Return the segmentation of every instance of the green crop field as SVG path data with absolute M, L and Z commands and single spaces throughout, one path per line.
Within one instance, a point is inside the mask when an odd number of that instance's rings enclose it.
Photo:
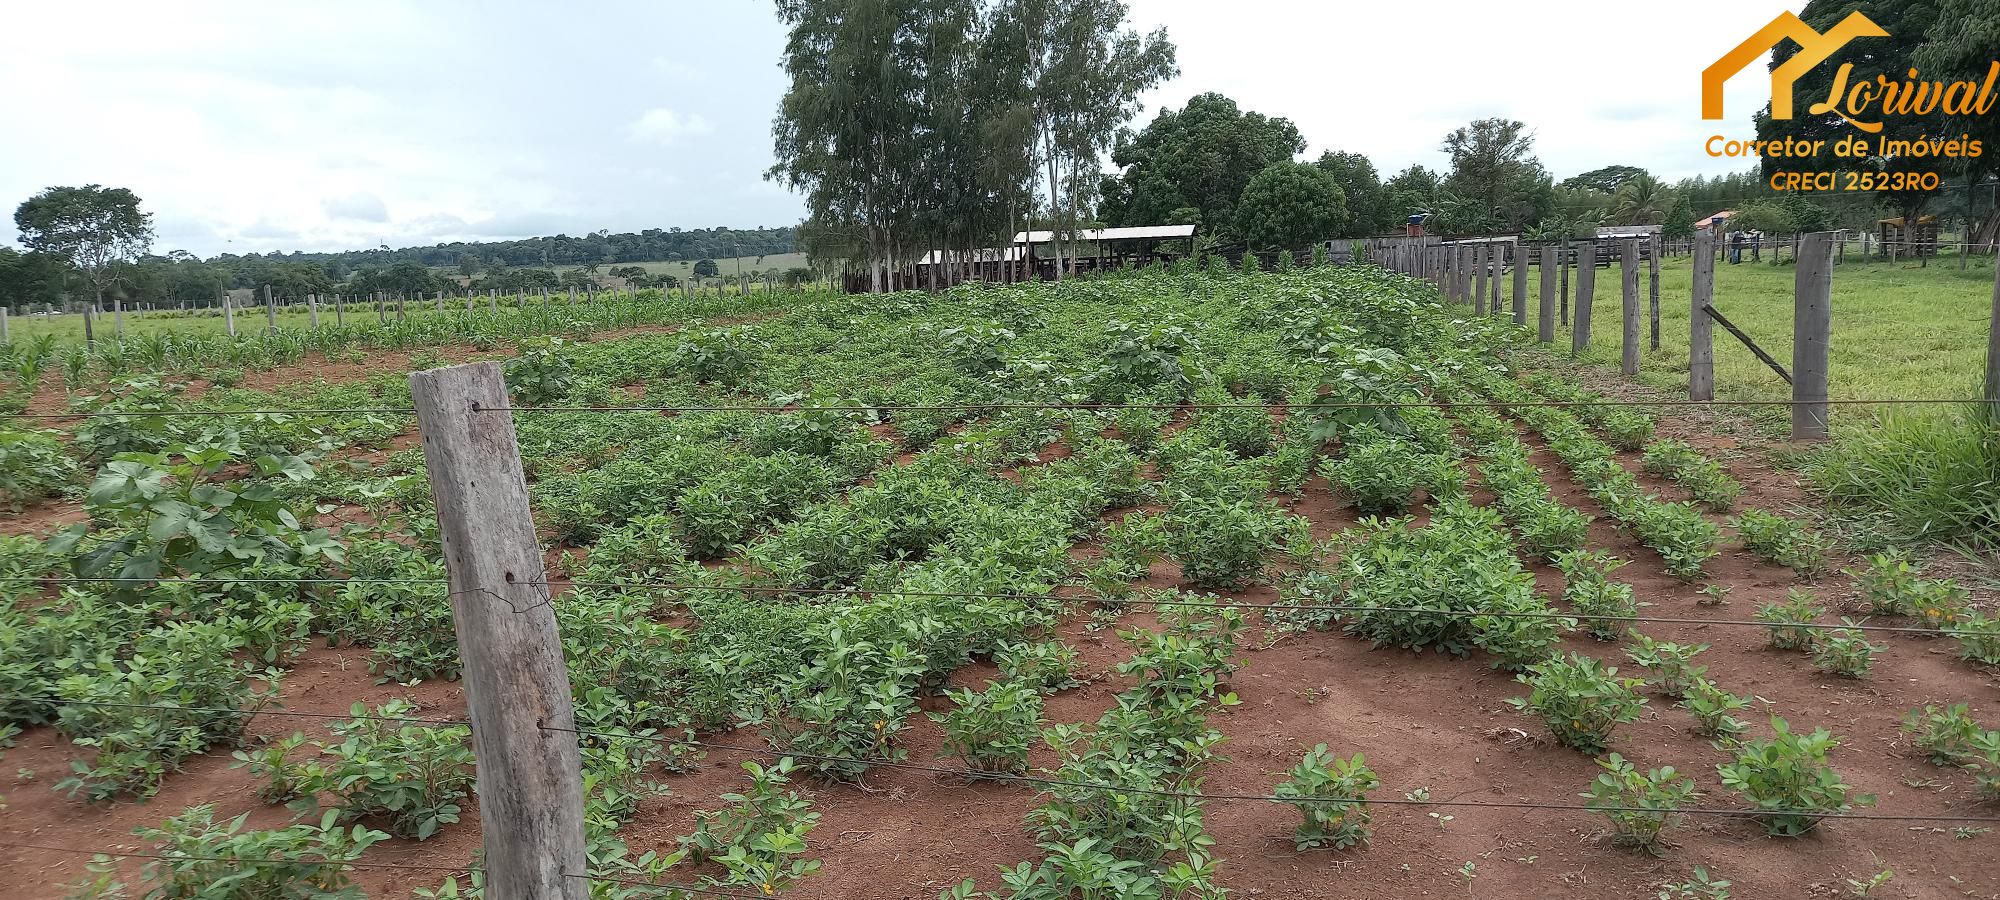
M 582 814 L 595 878 L 749 895 L 1000 897 L 1017 880 L 1078 897 L 1077 872 L 1103 872 L 1099 896 L 1160 897 L 1149 884 L 1305 897 L 1336 862 L 1348 876 L 1452 896 L 1470 879 L 1588 870 L 1595 884 L 1655 885 L 1659 860 L 1726 857 L 1745 896 L 1779 896 L 1835 859 L 1872 858 L 1915 892 L 1939 893 L 1990 856 L 1980 843 L 1895 817 L 1952 824 L 2000 781 L 2000 752 L 1978 737 L 1991 711 L 1949 708 L 2000 655 L 1982 593 L 1924 572 L 1918 545 L 1859 558 L 1759 460 L 1676 441 L 1677 421 L 1544 374 L 1522 330 L 1442 304 L 1435 287 L 1373 267 L 1319 267 L 1280 273 L 1149 271 L 940 293 L 639 297 L 568 309 L 427 313 L 387 325 L 100 344 L 95 354 L 8 349 L 13 396 L 55 405 L 44 428 L 0 429 L 0 498 L 17 511 L 0 541 L 2 732 L 11 742 L 10 818 L 47 847 L 111 826 L 139 832 L 138 848 L 202 861 L 143 867 L 14 849 L 42 892 L 191 894 L 254 854 L 265 888 L 463 891 L 476 856 L 474 761 L 453 611 L 477 600 L 452 599 L 426 453 L 445 453 L 416 428 L 406 367 L 441 365 L 445 349 L 502 358 L 515 432 L 474 429 L 500 469 L 518 455 L 550 596 L 544 604 L 567 664 L 586 788 Z M 1770 322 L 1782 272 L 1726 272 L 1749 327 Z M 944 869 L 921 849 L 949 829 L 972 835 Z M 1930 630 L 1934 641 L 1870 640 L 1875 625 Z M 1932 757 L 1850 751 L 1910 739 Z M 1866 608 L 1870 624 L 1840 625 L 1834 601 Z M 262 388 L 226 387 L 223 373 L 255 370 Z M 415 857 L 434 867 L 411 880 L 392 867 Z M 328 380 L 320 361 L 366 362 Z M 1843 272 L 1907 284 L 1910 272 Z M 1918 777 L 1951 792 L 1894 789 Z

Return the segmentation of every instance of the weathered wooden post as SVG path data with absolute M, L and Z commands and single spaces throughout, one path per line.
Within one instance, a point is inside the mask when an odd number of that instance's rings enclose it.
M 1662 237 L 1657 233 L 1650 236 L 1648 240 L 1648 278 L 1650 331 L 1649 332 L 1649 348 L 1654 351 L 1659 351 L 1661 344 L 1661 325 L 1660 256 L 1662 245 Z
M 1587 352 L 1591 339 L 1591 324 L 1594 293 L 1596 247 L 1594 241 L 1582 241 L 1575 246 L 1579 264 L 1577 274 L 1574 313 L 1572 324 L 1572 357 L 1581 357 Z
M 125 332 L 122 299 L 114 295 L 113 299 L 114 321 L 114 334 L 122 339 Z
M 434 298 L 434 311 L 438 314 L 442 314 L 444 310 L 444 292 L 440 290 L 436 292 Z
M 1545 243 L 1540 248 L 1540 292 L 1538 314 L 1538 342 L 1550 344 L 1554 340 L 1557 270 L 1562 267 L 1560 252 L 1555 245 Z
M 268 330 L 273 331 L 277 330 L 276 315 L 276 309 L 271 288 L 267 283 L 263 287 L 265 306 L 267 314 L 267 320 Z
M 1627 376 L 1637 376 L 1639 367 L 1640 355 L 1640 331 L 1638 241 L 1634 239 L 1621 240 L 1622 332 L 1621 372 Z
M 344 311 L 345 299 L 343 294 L 336 293 L 333 297 L 333 309 L 336 321 L 336 328 L 344 328 Z
M 306 300 L 308 308 L 310 327 L 314 330 L 318 330 L 320 325 L 318 298 L 317 294 L 308 294 Z
M 413 373 L 409 378 L 449 576 L 450 598 L 473 734 L 487 890 L 495 897 L 583 899 L 588 897 L 581 764 L 569 680 L 533 520 L 506 387 L 499 363 L 484 362 Z
M 228 292 L 224 290 L 218 294 L 223 309 L 228 333 L 233 339 L 238 335 L 234 319 L 233 308 Z
M 1480 244 L 1473 248 L 1473 266 L 1474 288 L 1473 304 L 1475 314 L 1483 315 L 1486 309 L 1487 295 L 1487 268 L 1489 260 L 1488 245 Z
M 1831 281 L 1832 253 L 1829 233 L 1820 232 L 1806 236 L 1796 263 L 1792 383 L 1792 439 L 1796 441 L 1824 440 L 1828 435 L 1829 361 L 1831 321 Z
M 496 290 L 489 287 L 488 301 L 489 299 L 489 312 L 497 316 L 499 307 Z
M 8 308 L 4 306 L 0 306 L 0 344 L 11 344 L 11 335 L 8 317 Z
M 1527 309 L 1529 248 L 1517 240 L 1513 245 L 1514 261 L 1511 302 L 1513 320 L 1516 325 L 1525 327 L 1527 320 Z
M 1715 236 L 1707 231 L 1700 231 L 1695 235 L 1691 297 L 1690 340 L 1690 400 L 1707 401 L 1714 399 L 1713 323 L 1705 310 L 1713 302 L 1715 263 L 1714 247 Z

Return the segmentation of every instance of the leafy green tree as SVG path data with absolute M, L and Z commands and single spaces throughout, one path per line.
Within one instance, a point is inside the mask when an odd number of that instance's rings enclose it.
M 1111 158 L 1123 173 L 1104 179 L 1102 216 L 1113 226 L 1150 225 L 1170 221 L 1176 212 L 1193 209 L 1201 216 L 1198 223 L 1213 231 L 1227 230 L 1235 221 L 1235 206 L 1251 179 L 1273 163 L 1288 162 L 1305 149 L 1304 140 L 1291 120 L 1241 110 L 1234 100 L 1214 92 L 1192 97 L 1181 110 L 1163 110 L 1143 130 L 1120 141 Z
M 1328 150 L 1313 164 L 1331 175 L 1342 190 L 1348 210 L 1348 221 L 1337 237 L 1365 237 L 1381 233 L 1396 224 L 1403 217 L 1396 210 L 1388 189 L 1382 183 L 1372 162 L 1365 155 Z
M 714 259 L 703 258 L 695 262 L 691 273 L 698 278 L 716 277 L 719 273 L 719 267 Z
M 1671 191 L 1651 175 L 1642 172 L 1624 181 L 1614 193 L 1611 211 L 1612 219 L 1619 224 L 1636 225 L 1654 225 L 1663 223 L 1675 202 Z
M 480 270 L 480 262 L 477 255 L 469 251 L 460 254 L 457 267 L 459 274 L 468 278 L 476 276 Z
M 1788 234 L 1795 230 L 1794 220 L 1787 210 L 1778 203 L 1761 201 L 1741 206 L 1727 223 L 1730 230 L 1759 231 L 1769 234 Z
M 1268 166 L 1251 179 L 1236 208 L 1236 229 L 1250 249 L 1298 249 L 1340 233 L 1348 220 L 1348 212 L 1340 185 L 1329 173 L 1313 165 L 1284 161 Z
M 1542 218 L 1553 198 L 1553 181 L 1533 153 L 1534 134 L 1520 121 L 1486 117 L 1455 130 L 1444 138 L 1441 149 L 1450 156 L 1452 168 L 1443 185 L 1453 194 L 1473 204 L 1500 227 L 1511 229 Z
M 62 282 L 68 271 L 67 263 L 43 253 L 34 252 L 22 253 L 10 247 L 0 246 L 0 303 L 16 311 L 28 304 L 53 303 L 58 301 L 63 291 Z
M 1984 84 L 1994 60 L 2000 59 L 2000 7 L 1987 0 L 1937 0 L 1938 16 L 1913 60 L 1926 79 L 1949 81 L 1967 80 Z M 1940 133 L 1952 136 L 1964 134 L 1983 142 L 1987 151 L 1977 158 L 1960 161 L 1957 169 L 1974 183 L 2000 171 L 2000 114 L 1947 116 Z M 1988 209 L 1983 223 L 1978 228 L 1978 240 L 1990 242 L 2000 238 L 2000 203 Z
M 1691 204 L 1684 200 L 1677 200 L 1668 214 L 1664 223 L 1662 233 L 1664 237 L 1674 240 L 1684 240 L 1694 236 L 1696 224 Z
M 151 214 L 141 211 L 139 198 L 127 188 L 105 188 L 95 184 L 78 187 L 50 187 L 19 205 L 14 217 L 24 247 L 65 261 L 84 275 L 101 302 L 104 293 L 117 281 L 119 263 L 134 262 L 148 250 L 154 237 Z
M 1846 136 L 1866 137 L 1873 148 L 1888 140 L 1917 140 L 1942 133 L 1947 125 L 1943 113 L 1884 115 L 1880 132 L 1865 135 L 1838 115 L 1810 115 L 1807 106 L 1830 95 L 1834 80 L 1845 64 L 1853 65 L 1847 84 L 1874 83 L 1879 76 L 1898 83 L 1905 78 L 1933 29 L 1958 30 L 1959 20 L 1943 17 L 1939 0 L 1881 0 L 1867 4 L 1866 15 L 1890 35 L 1857 39 L 1832 59 L 1804 73 L 1794 84 L 1795 110 L 1792 119 L 1773 120 L 1769 105 L 1755 116 L 1758 140 L 1826 141 L 1829 148 Z M 1844 157 L 1829 153 L 1810 160 L 1766 156 L 1762 161 L 1764 177 L 1783 171 L 1817 170 L 1895 172 L 1923 172 L 1937 169 L 1937 157 Z M 1807 25 L 1823 33 L 1857 9 L 1857 0 L 1810 0 L 1799 15 Z M 1919 190 L 1885 191 L 1880 196 L 1911 220 L 1922 214 L 1936 192 Z M 1782 40 L 1773 50 L 1770 65 L 1774 71 L 1798 54 L 1798 44 Z M 1990 45 L 1984 51 L 1989 64 L 1997 51 Z M 1985 65 L 1981 65 L 1979 79 L 1984 80 Z
M 1582 173 L 1563 180 L 1559 186 L 1567 188 L 1585 188 L 1607 194 L 1615 194 L 1627 181 L 1640 176 L 1649 176 L 1647 170 L 1639 167 L 1624 165 L 1610 165 Z

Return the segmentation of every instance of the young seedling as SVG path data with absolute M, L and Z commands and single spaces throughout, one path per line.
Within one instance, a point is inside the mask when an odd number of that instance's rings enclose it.
M 1633 629 L 1629 633 L 1635 645 L 1627 650 L 1627 656 L 1650 673 L 1649 683 L 1665 697 L 1678 700 L 1684 698 L 1692 685 L 1701 680 L 1708 668 L 1692 664 L 1694 657 L 1710 648 L 1708 644 L 1682 644 L 1655 640 Z
M 1517 709 L 1539 715 L 1560 743 L 1593 755 L 1607 749 L 1611 733 L 1618 724 L 1635 721 L 1646 703 L 1633 689 L 1644 682 L 1637 679 L 1617 679 L 1617 670 L 1590 657 L 1572 653 L 1566 658 L 1556 658 L 1530 667 L 1516 679 L 1532 688 L 1529 697 L 1508 699 L 1508 703 Z
M 1825 613 L 1825 608 L 1808 592 L 1794 589 L 1789 592 L 1787 602 L 1769 602 L 1759 607 L 1757 620 L 1768 624 L 1770 645 L 1777 649 L 1811 652 L 1816 642 L 1816 629 L 1806 626 Z
M 1669 766 L 1642 772 L 1615 751 L 1597 762 L 1604 770 L 1582 796 L 1589 798 L 1588 807 L 1601 811 L 1612 822 L 1614 842 L 1638 848 L 1657 856 L 1665 854 L 1664 832 L 1680 823 L 1683 817 L 1678 811 L 1695 795 L 1696 787 L 1691 779 Z
M 1769 739 L 1752 739 L 1739 744 L 1734 762 L 1717 766 L 1724 785 L 1743 794 L 1754 808 L 1773 811 L 1761 817 L 1768 833 L 1774 836 L 1797 837 L 1813 831 L 1821 817 L 1811 812 L 1837 813 L 1873 804 L 1873 796 L 1851 794 L 1851 788 L 1827 762 L 1827 753 L 1840 742 L 1824 727 L 1804 735 L 1793 733 L 1785 720 L 1774 716 L 1770 722 L 1775 735 Z
M 1814 666 L 1821 671 L 1850 678 L 1863 678 L 1870 672 L 1874 655 L 1884 647 L 1868 643 L 1864 633 L 1851 627 L 1828 631 L 1811 651 Z M 1859 624 L 1843 618 L 1843 624 L 1850 626 Z
M 1335 757 L 1323 743 L 1305 753 L 1302 760 L 1274 790 L 1273 794 L 1294 807 L 1304 819 L 1294 834 L 1297 850 L 1324 847 L 1345 849 L 1367 841 L 1371 815 L 1366 799 L 1366 794 L 1381 784 L 1360 753 L 1346 760 Z

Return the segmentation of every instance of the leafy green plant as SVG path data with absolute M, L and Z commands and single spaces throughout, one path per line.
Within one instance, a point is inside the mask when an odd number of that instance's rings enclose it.
M 141 882 L 150 886 L 150 897 L 311 898 L 318 900 L 357 900 L 367 895 L 350 881 L 348 863 L 357 860 L 366 849 L 390 836 L 358 825 L 347 831 L 335 825 L 336 813 L 328 811 L 317 824 L 301 823 L 270 831 L 244 830 L 248 813 L 226 823 L 215 823 L 213 805 L 199 805 L 169 819 L 156 828 L 139 828 L 133 833 L 154 844 L 160 859 L 148 862 L 141 871 Z M 90 868 L 105 877 L 93 887 L 93 896 L 123 896 L 124 886 L 113 880 L 117 867 L 113 858 L 99 856 Z
M 1689 880 L 1678 883 L 1665 885 L 1658 894 L 1658 900 L 1728 900 L 1731 896 L 1729 889 L 1732 885 L 1730 881 L 1713 877 L 1705 867 L 1695 866 Z
M 1001 683 L 990 683 L 983 693 L 965 689 L 946 693 L 954 707 L 945 713 L 928 713 L 929 717 L 940 725 L 946 735 L 941 755 L 956 755 L 974 772 L 1018 774 L 1026 771 L 1032 738 L 1040 732 L 1042 697 L 1032 686 L 1019 681 Z
M 575 385 L 574 362 L 562 338 L 547 338 L 533 344 L 520 346 L 518 354 L 504 364 L 503 371 L 510 393 L 521 402 L 528 405 L 540 405 L 560 401 L 568 397 Z
M 1810 578 L 1825 571 L 1833 544 L 1829 538 L 1797 521 L 1761 510 L 1749 509 L 1729 521 L 1743 539 L 1747 549 L 1761 558 L 1791 568 L 1801 577 Z
M 1956 621 L 1946 626 L 1944 630 L 1958 641 L 1960 658 L 1988 665 L 2000 665 L 2000 616 L 1989 616 L 1982 611 L 1969 610 Z
M 1812 662 L 1820 671 L 1851 678 L 1863 678 L 1869 673 L 1875 654 L 1885 648 L 1868 642 L 1864 633 L 1851 627 L 1858 623 L 1845 619 L 1842 623 L 1850 627 L 1827 631 L 1811 650 Z
M 1757 621 L 1767 623 L 1770 645 L 1776 649 L 1812 652 L 1817 641 L 1816 629 L 1808 626 L 1827 611 L 1809 592 L 1793 589 L 1784 603 L 1768 602 L 1760 606 L 1757 613 Z
M 1630 633 L 1634 644 L 1627 652 L 1627 656 L 1650 673 L 1649 683 L 1664 696 L 1677 700 L 1685 698 L 1694 684 L 1702 680 L 1708 668 L 1693 664 L 1694 657 L 1710 648 L 1709 644 L 1687 644 L 1659 641 L 1634 630 Z
M 1872 805 L 1873 797 L 1851 793 L 1851 788 L 1827 762 L 1827 753 L 1840 742 L 1823 727 L 1807 735 L 1794 734 L 1784 719 L 1773 716 L 1770 723 L 1775 735 L 1769 739 L 1751 739 L 1738 744 L 1734 762 L 1717 766 L 1724 785 L 1742 794 L 1756 809 L 1772 811 L 1761 817 L 1768 834 L 1793 838 L 1810 832 L 1820 819 L 1816 812 L 1832 813 L 1845 812 L 1857 805 Z
M 1683 817 L 1679 812 L 1694 796 L 1697 788 L 1691 778 L 1669 766 L 1641 772 L 1617 752 L 1597 761 L 1603 770 L 1583 796 L 1589 798 L 1588 806 L 1601 811 L 1612 823 L 1614 840 L 1618 843 L 1639 848 L 1655 855 L 1664 854 L 1664 832 L 1680 823 Z
M 1921 572 L 1905 552 L 1893 549 L 1864 556 L 1864 567 L 1858 571 L 1849 571 L 1861 599 L 1869 605 L 1871 612 L 1886 615 L 1909 615 L 1915 608 L 1914 586 Z
M 1293 806 L 1304 820 L 1294 831 L 1297 850 L 1325 847 L 1346 849 L 1368 840 L 1371 815 L 1366 799 L 1368 792 L 1380 787 L 1379 779 L 1360 753 L 1345 759 L 1337 757 L 1322 743 L 1305 753 L 1303 758 L 1274 789 L 1273 795 Z
M 867 771 L 870 760 L 898 761 L 908 754 L 895 743 L 916 708 L 917 680 L 928 670 L 921 656 L 900 640 L 885 647 L 853 637 L 838 626 L 828 628 L 820 656 L 802 670 L 782 679 L 763 719 L 769 740 L 781 752 L 797 752 L 813 769 L 834 780 L 854 781 Z
M 1167 551 L 1180 566 L 1184 576 L 1197 586 L 1239 589 L 1259 577 L 1267 555 L 1284 529 L 1285 517 L 1275 506 L 1265 500 L 1237 500 L 1215 497 L 1184 496 L 1177 498 L 1167 515 Z
M 231 768 L 246 768 L 251 776 L 264 782 L 258 789 L 258 797 L 267 803 L 278 804 L 288 803 L 306 796 L 314 790 L 315 767 L 312 760 L 302 758 L 301 750 L 306 742 L 304 734 L 295 733 L 254 750 L 237 750 L 232 755 L 237 761 Z
M 1912 710 L 1904 719 L 1901 729 L 1904 734 L 1911 735 L 1916 746 L 1926 752 L 1931 763 L 1942 766 L 1962 766 L 1976 756 L 1975 741 L 1984 730 L 1969 714 L 1969 705 L 1964 702 L 1945 707 L 1927 705 L 1919 710 Z
M 1008 645 L 995 654 L 995 662 L 1003 678 L 1009 681 L 1026 685 L 1041 694 L 1048 695 L 1083 683 L 1077 676 L 1082 665 L 1076 649 L 1059 640 L 1031 643 L 1019 643 Z
M 0 428 L 0 502 L 17 514 L 30 502 L 55 495 L 77 480 L 79 472 L 75 462 L 64 453 L 60 440 L 50 431 L 34 431 Z
M 1689 491 L 1695 500 L 1712 512 L 1727 512 L 1741 492 L 1742 486 L 1719 465 L 1685 442 L 1676 440 L 1661 440 L 1646 446 L 1641 465 L 1646 471 L 1667 477 Z
M 305 804 L 316 804 L 320 795 L 332 797 L 331 810 L 345 820 L 370 819 L 388 822 L 393 833 L 422 840 L 433 836 L 442 825 L 459 821 L 459 801 L 469 795 L 475 778 L 469 728 L 462 726 L 425 726 L 384 721 L 411 717 L 417 707 L 397 698 L 371 710 L 357 701 L 350 712 L 357 718 L 331 726 L 340 743 L 319 745 L 323 762 L 313 763 L 303 782 Z
M 1635 721 L 1646 703 L 1633 689 L 1642 682 L 1637 679 L 1617 679 L 1617 670 L 1587 656 L 1573 653 L 1566 658 L 1556 658 L 1531 666 L 1516 679 L 1531 688 L 1529 697 L 1508 699 L 1508 703 L 1517 709 L 1540 716 L 1560 743 L 1593 755 L 1607 749 L 1610 735 L 1618 724 Z
M 1944 629 L 1963 621 L 1971 612 L 1969 590 L 1949 579 L 1918 579 L 1910 585 L 1909 596 L 1913 613 L 1926 627 Z
M 1750 707 L 1750 701 L 1727 691 L 1705 679 L 1697 679 L 1688 686 L 1685 698 L 1678 704 L 1688 710 L 1696 720 L 1696 732 L 1702 736 L 1728 741 L 1747 731 L 1748 725 L 1730 714 Z
M 820 861 L 797 858 L 807 850 L 805 839 L 821 817 L 801 795 L 784 789 L 797 767 L 791 757 L 784 757 L 769 768 L 750 761 L 741 764 L 752 780 L 750 789 L 743 793 L 725 793 L 719 798 L 731 805 L 718 811 L 696 813 L 696 831 L 680 840 L 682 853 L 693 863 L 714 862 L 728 872 L 727 878 L 704 878 L 710 885 L 751 887 L 769 896 L 792 886 L 821 867 Z
M 1588 633 L 1598 640 L 1616 641 L 1638 612 L 1638 604 L 1631 585 L 1609 580 L 1609 574 L 1628 562 L 1597 551 L 1570 551 L 1557 557 L 1556 563 L 1564 576 L 1563 600 L 1569 603 Z
M 1324 461 L 1319 471 L 1364 514 L 1399 513 L 1413 502 L 1415 493 L 1430 484 L 1440 463 L 1438 458 L 1422 453 L 1413 442 L 1397 438 L 1365 436 L 1374 429 L 1364 426 L 1350 433 L 1350 444 L 1346 455 Z

